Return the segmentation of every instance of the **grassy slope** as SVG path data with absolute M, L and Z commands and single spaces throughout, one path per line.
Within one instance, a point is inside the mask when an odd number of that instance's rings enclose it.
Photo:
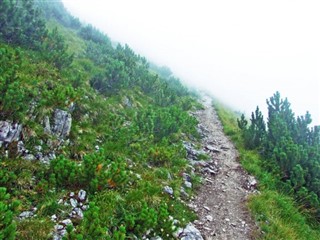
M 126 159 L 126 172 L 130 181 L 122 186 L 104 190 L 97 193 L 89 193 L 89 202 L 95 202 L 100 209 L 99 216 L 102 228 L 115 232 L 121 224 L 128 225 L 127 217 L 136 217 L 136 225 L 140 220 L 144 222 L 143 216 L 139 215 L 143 202 L 147 203 L 149 211 L 155 210 L 158 215 L 155 232 L 166 240 L 166 235 L 171 233 L 170 224 L 166 228 L 160 220 L 161 207 L 164 203 L 168 208 L 169 214 L 180 222 L 179 226 L 183 226 L 195 219 L 195 215 L 179 200 L 181 187 L 183 183 L 181 172 L 188 172 L 184 149 L 180 143 L 182 138 L 187 138 L 180 130 L 175 135 L 177 139 L 168 139 L 168 143 L 164 141 L 156 142 L 144 133 L 136 133 L 135 127 L 137 115 L 149 108 L 161 112 L 162 108 L 156 106 L 151 98 L 138 89 L 123 89 L 118 94 L 107 97 L 99 94 L 89 86 L 89 80 L 95 73 L 103 70 L 82 54 L 86 48 L 86 42 L 78 36 L 75 32 L 64 27 L 53 20 L 48 22 L 48 29 L 57 28 L 71 48 L 70 52 L 75 54 L 75 59 L 70 68 L 60 72 L 44 61 L 32 59 L 39 53 L 21 49 L 21 55 L 23 66 L 18 72 L 19 76 L 23 76 L 21 83 L 31 79 L 35 82 L 29 85 L 34 89 L 40 89 L 42 103 L 37 109 L 36 119 L 27 119 L 24 124 L 32 130 L 32 136 L 26 140 L 27 149 L 32 149 L 38 143 L 39 139 L 46 139 L 41 121 L 45 115 L 50 116 L 55 108 L 66 109 L 66 100 L 70 98 L 68 94 L 62 95 L 61 101 L 56 100 L 66 85 L 79 85 L 74 98 L 76 103 L 76 109 L 72 114 L 73 119 L 70 137 L 72 144 L 65 147 L 55 154 L 66 156 L 64 162 L 77 164 L 82 163 L 82 156 L 94 153 L 95 145 L 99 146 L 116 159 Z M 2 180 L 13 200 L 18 199 L 21 203 L 16 215 L 37 206 L 37 216 L 29 220 L 17 222 L 17 239 L 47 239 L 53 229 L 54 224 L 49 218 L 56 213 L 61 221 L 70 209 L 56 203 L 59 199 L 63 198 L 71 191 L 79 190 L 77 184 L 66 183 L 62 182 L 59 186 L 50 182 L 51 167 L 21 159 L 15 156 L 7 158 L 0 156 L 0 176 L 4 175 L 7 178 Z M 162 191 L 164 186 L 171 186 L 174 190 L 174 196 L 170 197 Z M 126 107 L 123 102 L 125 96 L 133 103 L 131 108 Z M 50 89 L 46 89 L 48 81 L 57 89 L 56 94 Z M 127 226 L 127 235 L 132 235 L 134 231 Z M 13 47 L 4 44 L 0 46 L 13 51 Z M 79 223 L 74 225 L 79 231 L 83 228 Z M 80 176 L 83 172 L 77 172 L 76 177 Z M 164 232 L 160 232 L 160 228 L 165 228 Z M 88 191 L 89 185 L 83 188 Z M 168 221 L 166 212 L 164 219 Z M 123 127 L 128 123 L 130 127 Z
M 284 239 L 288 240 L 315 239 L 313 240 L 320 239 L 320 229 L 318 225 L 312 226 L 307 222 L 307 216 L 303 214 L 299 211 L 299 207 L 290 196 L 287 196 L 277 191 L 275 187 L 275 178 L 268 172 L 263 169 L 263 161 L 257 152 L 245 150 L 241 138 L 240 132 L 237 126 L 236 118 L 239 117 L 229 108 L 216 101 L 214 104 L 223 125 L 225 133 L 232 139 L 240 153 L 240 161 L 244 168 L 258 179 L 259 183 L 258 189 L 261 194 L 253 195 L 251 196 L 248 202 L 248 206 L 257 222 L 258 222 L 262 232 L 260 239 Z

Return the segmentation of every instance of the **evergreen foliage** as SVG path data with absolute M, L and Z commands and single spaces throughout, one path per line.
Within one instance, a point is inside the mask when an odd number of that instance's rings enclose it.
M 16 223 L 13 219 L 13 213 L 16 209 L 18 207 L 19 203 L 18 201 L 10 201 L 10 195 L 6 192 L 6 188 L 0 187 L 0 239 L 6 239 L 11 240 L 15 239 L 16 231 Z
M 41 16 L 39 9 L 35 8 L 34 5 L 33 0 L 18 1 L 16 0 L 2 0 L 0 6 L 0 10 L 1 14 L 0 19 L 0 39 L 4 42 L 11 44 L 18 45 L 22 45 L 25 47 L 35 49 L 39 49 L 42 40 L 46 34 L 45 20 Z
M 295 199 L 316 217 L 320 221 L 320 207 L 319 202 L 320 198 L 319 189 L 319 180 L 320 149 L 319 132 L 317 126 L 310 128 L 311 120 L 311 116 L 308 112 L 303 116 L 295 117 L 293 112 L 287 99 L 282 100 L 278 91 L 271 98 L 267 100 L 268 112 L 267 130 L 261 113 L 257 107 L 250 120 L 251 124 L 247 127 L 246 121 L 243 115 L 238 121 L 238 127 L 242 130 L 242 134 L 246 147 L 250 149 L 260 149 L 261 153 L 266 160 L 266 165 L 271 172 L 278 168 L 277 174 L 282 182 L 278 185 L 288 193 L 294 193 Z
M 240 154 L 239 159 L 241 163 L 248 172 L 256 177 L 258 184 L 258 188 L 259 194 L 254 194 L 249 197 L 248 206 L 255 219 L 259 224 L 260 230 L 254 234 L 254 238 L 259 239 L 286 239 L 290 240 L 305 239 L 316 240 L 320 238 L 319 224 L 316 219 L 316 209 L 304 204 L 308 201 L 316 203 L 318 197 L 311 193 L 311 195 L 305 187 L 299 189 L 299 197 L 291 185 L 291 180 L 282 181 L 280 177 L 280 171 L 278 165 L 262 156 L 263 148 L 259 147 L 257 149 L 249 150 L 245 148 L 245 144 L 243 136 L 243 131 L 237 127 L 246 125 L 246 120 L 244 115 L 235 121 L 239 115 L 230 109 L 215 101 L 215 107 L 217 110 L 219 117 L 223 124 L 224 130 L 231 138 L 234 142 Z M 292 174 L 296 174 L 295 178 L 301 179 L 300 169 L 299 165 Z M 297 184 L 299 181 L 292 184 Z

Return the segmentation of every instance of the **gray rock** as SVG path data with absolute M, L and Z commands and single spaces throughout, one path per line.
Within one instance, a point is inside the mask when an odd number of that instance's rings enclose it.
M 24 145 L 23 141 L 18 141 L 17 148 L 17 152 L 18 154 L 22 154 L 26 153 L 26 149 Z
M 35 146 L 34 148 L 37 152 L 41 152 L 42 150 L 42 146 L 40 145 Z
M 212 152 L 219 153 L 220 151 L 220 150 L 211 145 L 207 145 L 206 148 L 208 150 Z
M 226 146 L 221 146 L 221 149 L 224 150 L 229 150 L 230 148 Z
M 65 228 L 63 227 L 65 226 L 58 224 L 54 226 L 55 230 L 59 231 Z
M 247 188 L 250 189 L 255 189 L 257 186 L 257 181 L 253 176 L 249 176 L 247 182 Z
M 187 181 L 184 182 L 185 187 L 190 188 L 192 188 L 192 183 Z
M 76 208 L 78 205 L 78 201 L 76 199 L 72 198 L 70 198 L 70 203 L 73 208 Z
M 174 193 L 172 188 L 168 186 L 165 186 L 163 190 L 165 190 L 163 191 L 169 194 L 169 195 L 173 195 L 173 193 Z
M 203 236 L 202 238 L 200 231 L 191 223 L 189 223 L 183 231 L 179 234 L 179 238 L 182 240 L 203 240 Z
M 210 211 L 210 208 L 206 206 L 203 206 L 204 209 L 208 211 Z
M 26 154 L 28 155 L 23 156 L 23 159 L 31 161 L 35 160 L 37 158 L 35 156 L 31 154 Z
M 66 219 L 60 222 L 65 226 L 69 225 L 73 225 L 72 221 L 70 219 Z
M 87 211 L 85 210 L 89 209 L 89 205 L 84 205 L 80 208 L 84 211 Z
M 54 226 L 54 230 L 55 230 L 53 233 L 53 238 L 51 239 L 56 240 L 62 240 L 64 236 L 65 234 L 66 236 L 67 230 L 66 232 L 65 226 L 61 225 L 62 224 L 58 224 Z
M 208 173 L 213 175 L 217 174 L 217 171 L 215 171 L 208 167 L 206 167 L 201 170 L 203 173 Z
M 51 130 L 50 121 L 48 116 L 45 116 L 44 119 L 44 132 L 50 135 L 52 134 Z
M 206 154 L 203 150 L 199 150 L 195 149 L 194 144 L 193 144 L 189 142 L 183 142 L 183 144 L 187 152 L 187 158 L 190 160 L 198 160 L 198 156 L 201 155 Z
M 195 167 L 205 167 L 209 166 L 208 162 L 204 161 L 205 160 L 201 160 L 199 161 L 190 161 L 191 164 Z
M 191 178 L 189 174 L 185 173 L 181 174 L 183 175 L 183 179 L 186 181 L 191 182 Z
M 67 137 L 69 135 L 71 128 L 72 121 L 71 114 L 66 111 L 58 109 L 56 109 L 54 113 L 54 125 L 51 130 L 53 134 L 62 139 Z
M 42 152 L 37 152 L 35 155 L 36 159 L 42 162 L 43 160 L 43 156 Z
M 44 156 L 41 160 L 40 158 L 40 162 L 44 164 L 49 164 L 50 162 L 50 158 L 49 160 L 48 156 Z
M 12 123 L 8 121 L 0 121 L 0 141 L 3 142 L 10 143 L 14 141 L 19 141 L 22 129 L 22 125 L 17 123 Z
M 197 128 L 197 132 L 198 132 L 201 138 L 207 137 L 206 136 L 209 132 L 207 128 L 200 124 L 198 124 Z
M 213 217 L 211 215 L 207 215 L 205 218 L 206 218 L 206 220 L 210 222 L 213 221 Z
M 30 217 L 34 216 L 34 212 L 30 211 L 26 211 L 22 212 L 20 215 L 19 213 L 19 218 L 22 220 L 28 218 L 32 218 Z
M 7 138 L 8 137 L 11 126 L 11 124 L 9 122 L 5 121 L 0 121 L 0 141 L 5 141 Z
M 75 215 L 75 217 L 80 218 L 82 219 L 84 215 L 82 209 L 80 208 L 76 208 L 74 209 L 76 217 Z
M 87 195 L 86 191 L 81 189 L 78 193 L 78 197 L 81 202 L 85 201 L 87 196 Z

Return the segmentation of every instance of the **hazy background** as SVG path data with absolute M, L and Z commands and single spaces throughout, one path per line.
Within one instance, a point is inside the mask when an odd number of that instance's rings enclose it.
M 209 91 L 224 102 L 245 113 L 250 114 L 258 104 L 262 109 L 266 109 L 265 99 L 271 96 L 276 91 L 280 91 L 282 97 L 288 97 L 295 115 L 303 115 L 308 109 L 313 117 L 313 124 L 320 124 L 320 1 L 270 0 L 266 1 L 252 0 L 225 0 L 221 1 L 209 0 L 71 0 L 63 0 L 64 4 L 72 14 L 104 31 L 112 40 L 127 44 L 137 52 L 156 64 L 168 66 L 181 80 Z

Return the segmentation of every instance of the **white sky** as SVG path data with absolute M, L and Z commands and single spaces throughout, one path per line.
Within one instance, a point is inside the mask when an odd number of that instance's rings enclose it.
M 150 60 L 160 65 L 166 65 L 171 68 L 174 74 L 186 82 L 210 91 L 221 100 L 239 110 L 250 114 L 258 104 L 262 109 L 266 108 L 265 100 L 278 90 L 282 97 L 287 97 L 297 115 L 302 115 L 308 110 L 314 119 L 313 124 L 320 124 L 320 1 L 296 0 L 241 0 L 134 0 L 63 0 L 64 4 L 72 14 L 104 31 L 112 40 L 127 44 L 138 53 Z

